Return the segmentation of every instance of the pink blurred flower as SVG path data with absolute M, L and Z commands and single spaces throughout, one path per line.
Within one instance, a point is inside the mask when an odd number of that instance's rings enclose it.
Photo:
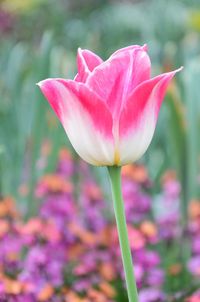
M 151 65 L 146 46 L 133 45 L 128 47 L 123 48 L 113 53 L 107 61 L 103 62 L 102 59 L 90 51 L 79 49 L 77 57 L 78 73 L 74 80 L 67 80 L 58 78 L 52 79 L 47 79 L 38 83 L 39 86 L 60 120 L 74 148 L 81 157 L 87 162 L 94 165 L 103 165 L 107 166 L 116 165 L 124 165 L 134 161 L 141 157 L 148 147 L 151 141 L 155 128 L 161 104 L 166 92 L 168 86 L 175 73 L 181 70 L 181 69 L 159 75 L 153 78 L 150 78 Z
M 5 10 L 0 7 L 0 33 L 3 34 L 8 34 L 12 32 L 12 31 L 15 27 L 17 19 L 15 15 Z
M 199 290 L 196 292 L 190 297 L 185 301 L 187 302 L 199 302 L 200 300 L 200 291 Z

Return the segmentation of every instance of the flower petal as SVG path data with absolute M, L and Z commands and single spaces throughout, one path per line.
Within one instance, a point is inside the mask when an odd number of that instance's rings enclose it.
M 118 118 L 122 107 L 124 102 L 128 96 L 138 84 L 150 78 L 150 60 L 146 52 L 143 47 L 136 46 L 134 47 L 129 47 L 118 51 L 114 54 L 106 61 L 94 69 L 92 73 L 87 77 L 86 85 L 88 86 L 99 95 L 101 99 L 105 100 L 109 107 L 113 115 L 114 119 Z
M 178 69 L 178 70 L 160 75 L 152 79 L 145 82 L 138 86 L 129 98 L 126 103 L 121 114 L 119 122 L 119 145 L 120 163 L 124 164 L 135 161 L 144 154 L 150 143 L 154 132 L 161 104 L 165 95 L 168 86 L 171 80 L 176 73 L 182 69 Z
M 148 48 L 147 50 L 147 46 L 145 43 L 142 47 L 139 45 L 131 45 L 120 49 L 114 52 L 111 56 L 113 56 L 120 53 L 121 52 L 132 50 L 137 49 L 142 49 L 147 52 Z
M 39 83 L 40 88 L 59 118 L 76 152 L 87 162 L 94 165 L 112 165 L 114 160 L 114 147 L 112 131 L 112 117 L 104 102 L 100 100 L 97 96 L 81 83 L 59 79 L 48 79 Z
M 78 73 L 75 78 L 74 80 L 79 81 L 77 82 L 82 82 L 84 83 L 89 75 L 93 70 L 96 66 L 100 65 L 103 61 L 101 58 L 92 52 L 88 50 L 85 49 L 83 50 L 79 48 L 78 50 L 77 57 Z

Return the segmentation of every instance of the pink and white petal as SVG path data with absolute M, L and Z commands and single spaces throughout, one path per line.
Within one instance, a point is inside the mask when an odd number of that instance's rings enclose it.
M 84 83 L 89 75 L 93 70 L 96 66 L 100 65 L 103 61 L 101 58 L 91 51 L 85 49 L 83 50 L 80 48 L 78 49 L 77 58 L 78 73 L 76 76 L 74 80 L 80 82 Z
M 101 99 L 107 103 L 109 108 L 113 115 L 114 119 L 118 118 L 122 107 L 128 96 L 138 84 L 150 78 L 150 60 L 146 52 L 142 48 L 135 47 L 124 51 L 118 52 L 118 54 L 112 56 L 106 61 L 94 69 L 94 70 L 89 76 L 86 82 L 87 87 L 88 86 L 99 95 Z
M 147 46 L 145 43 L 143 46 L 137 45 L 131 45 L 120 49 L 114 52 L 111 56 L 113 56 L 119 54 L 121 52 L 132 50 L 139 49 L 146 51 L 148 50 Z
M 90 115 L 93 122 L 93 127 L 98 131 L 102 132 L 105 137 L 112 140 L 113 138 L 112 130 L 113 124 L 112 115 L 109 110 L 107 106 L 99 97 L 94 91 L 90 90 L 87 86 L 82 83 L 80 83 L 70 80 L 61 79 L 57 79 L 58 82 L 63 85 L 66 89 L 71 91 L 72 93 L 76 95 L 77 98 L 83 107 L 88 113 Z
M 94 165 L 112 165 L 114 160 L 114 146 L 112 132 L 112 118 L 104 103 L 100 100 L 81 84 L 79 90 L 79 95 L 76 96 L 78 83 L 61 79 L 48 79 L 39 83 L 40 88 L 59 118 L 68 136 L 71 143 L 78 154 L 87 162 Z
M 81 158 L 90 164 L 97 166 L 106 166 L 113 165 L 114 161 L 114 142 L 105 137 L 100 132 L 96 131 L 91 120 L 90 116 L 87 112 L 83 112 L 83 110 L 76 107 L 70 115 L 68 119 L 66 119 L 63 125 L 66 132 L 72 145 Z
M 125 165 L 136 161 L 137 160 L 144 154 L 148 147 L 151 142 L 155 129 L 156 124 L 155 123 L 155 119 L 153 114 L 151 115 L 148 109 L 143 113 L 143 120 L 144 124 L 142 123 L 142 119 L 141 121 L 138 125 L 136 129 L 133 129 L 122 138 L 119 139 L 119 143 L 118 147 L 120 156 L 120 165 Z
M 154 78 L 143 83 L 137 87 L 133 93 L 129 98 L 121 114 L 119 122 L 119 145 L 120 163 L 123 165 L 134 161 L 140 158 L 144 154 L 150 143 L 152 139 L 156 125 L 157 120 L 159 111 L 168 86 L 171 80 L 176 73 L 182 69 L 178 69 L 178 70 L 160 75 Z
M 151 73 L 151 62 L 149 57 L 147 53 L 144 49 L 144 47 L 142 47 L 142 48 L 136 51 L 136 53 L 134 61 L 132 76 L 133 76 L 131 85 L 129 91 L 128 89 L 128 94 L 133 92 L 133 90 L 136 86 L 145 81 L 149 79 L 150 79 Z
M 119 56 L 119 60 L 122 53 L 125 55 L 127 51 L 130 56 L 133 52 L 134 54 L 134 58 L 132 62 L 133 64 L 132 66 L 128 66 L 129 70 L 130 84 L 130 86 L 127 92 L 127 94 L 131 93 L 135 87 L 144 81 L 150 79 L 151 73 L 151 62 L 149 57 L 147 53 L 147 46 L 146 44 L 142 46 L 135 45 L 123 48 L 115 52 L 111 57 L 114 56 Z

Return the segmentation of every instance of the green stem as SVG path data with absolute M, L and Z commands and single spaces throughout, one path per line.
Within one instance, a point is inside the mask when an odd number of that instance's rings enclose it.
M 125 277 L 128 295 L 129 302 L 138 302 L 138 296 L 135 278 L 134 273 L 132 258 L 129 242 L 125 215 L 124 204 L 122 196 L 121 183 L 121 167 L 113 166 L 107 168 L 109 173 L 112 191 L 113 201 L 116 221 L 121 251 L 124 270 L 125 272 Z

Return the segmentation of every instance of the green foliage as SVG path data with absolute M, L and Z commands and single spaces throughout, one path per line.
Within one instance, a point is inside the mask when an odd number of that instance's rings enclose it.
M 35 83 L 40 80 L 50 76 L 52 70 L 57 70 L 57 73 L 62 75 L 61 65 L 68 65 L 65 61 L 64 50 L 52 45 L 53 40 L 51 34 L 46 32 L 37 50 L 31 54 L 31 48 L 21 42 L 12 47 L 9 45 L 2 56 L 1 75 L 1 101 L 0 116 L 1 120 L 0 139 L 1 153 L 0 151 L 1 173 L 1 190 L 3 194 L 12 194 L 16 195 L 20 184 L 24 182 L 30 184 L 30 192 L 33 192 L 34 185 L 37 178 L 42 172 L 42 169 L 37 169 L 37 162 L 40 156 L 40 151 L 42 143 L 45 139 L 50 139 L 54 142 L 52 160 L 49 160 L 49 165 L 54 168 L 53 164 L 56 151 L 60 147 L 59 141 L 66 140 L 60 125 L 55 121 L 55 127 L 49 127 L 48 116 L 49 108 Z M 56 47 L 56 53 L 60 53 L 59 59 L 54 60 Z

